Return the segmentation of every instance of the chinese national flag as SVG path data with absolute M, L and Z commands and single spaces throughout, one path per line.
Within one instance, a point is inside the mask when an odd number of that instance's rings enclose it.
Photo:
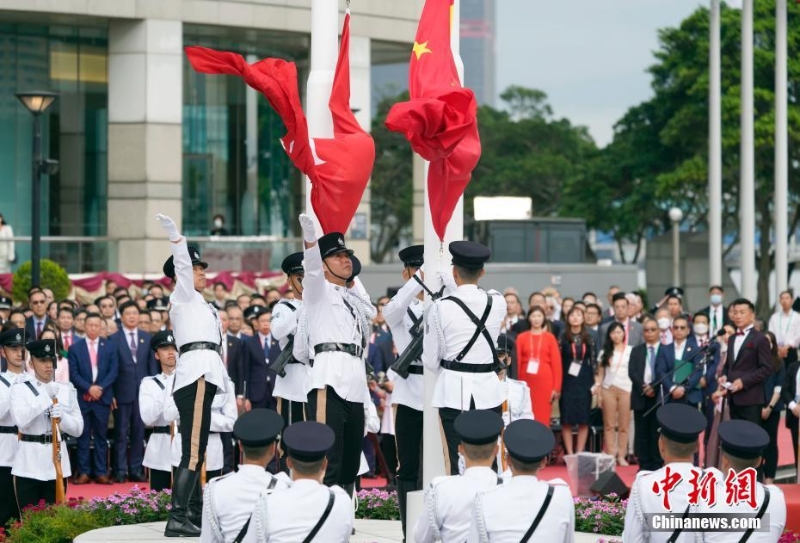
M 186 54 L 193 68 L 200 73 L 238 75 L 249 85 L 262 93 L 281 118 L 288 132 L 281 140 L 283 146 L 295 166 L 310 178 L 312 185 L 311 198 L 312 206 L 324 233 L 346 231 L 361 200 L 374 164 L 375 153 L 373 139 L 360 126 L 350 108 L 349 31 L 349 11 L 345 18 L 341 45 L 329 105 L 333 120 L 334 138 L 314 138 L 312 147 L 298 89 L 297 71 L 294 63 L 278 59 L 268 58 L 250 65 L 238 54 L 199 47 L 186 47 Z
M 477 125 L 477 105 L 473 92 L 461 86 L 450 46 L 451 8 L 452 0 L 426 0 L 418 27 L 410 62 L 409 79 L 410 101 L 394 105 L 387 116 L 386 125 L 390 130 L 403 133 L 415 152 L 430 162 L 427 182 L 430 206 L 434 228 L 440 240 L 444 240 L 444 234 L 458 200 L 462 196 L 480 156 L 481 149 Z

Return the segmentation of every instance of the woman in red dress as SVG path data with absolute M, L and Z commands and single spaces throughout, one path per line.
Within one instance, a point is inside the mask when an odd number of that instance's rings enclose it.
M 531 394 L 534 418 L 549 427 L 553 402 L 557 402 L 560 396 L 562 381 L 562 369 L 561 356 L 558 343 L 554 335 L 545 329 L 545 323 L 546 319 L 544 309 L 538 305 L 530 308 L 527 317 L 531 329 L 518 335 L 516 341 L 518 373 L 517 378 L 528 384 Z

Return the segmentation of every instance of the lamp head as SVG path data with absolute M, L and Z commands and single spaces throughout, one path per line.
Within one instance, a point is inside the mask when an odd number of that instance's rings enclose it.
M 45 111 L 58 97 L 58 93 L 47 91 L 30 91 L 17 93 L 16 96 L 29 111 L 34 115 L 39 115 Z
M 671 221 L 677 223 L 681 222 L 681 221 L 683 217 L 683 213 L 681 209 L 676 207 L 674 207 L 669 210 L 669 217 Z

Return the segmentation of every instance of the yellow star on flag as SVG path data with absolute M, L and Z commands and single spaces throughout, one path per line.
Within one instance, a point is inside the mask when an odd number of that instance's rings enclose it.
M 419 60 L 422 55 L 426 53 L 433 53 L 427 46 L 429 41 L 426 41 L 421 44 L 415 41 L 413 47 L 413 53 L 416 55 L 416 59 Z

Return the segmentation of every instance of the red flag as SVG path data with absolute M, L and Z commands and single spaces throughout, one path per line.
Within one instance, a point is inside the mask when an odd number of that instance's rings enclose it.
M 333 120 L 334 138 L 314 138 L 314 146 L 318 160 L 316 161 L 309 140 L 307 122 L 303 112 L 297 82 L 296 64 L 278 59 L 267 58 L 249 66 L 239 54 L 217 51 L 200 47 L 186 47 L 186 54 L 194 69 L 202 73 L 239 75 L 250 86 L 263 94 L 281 118 L 288 132 L 281 140 L 286 151 L 295 166 L 310 178 L 312 185 L 311 200 L 313 209 L 325 233 L 346 231 L 361 200 L 373 167 L 375 153 L 373 139 L 360 126 L 350 108 L 349 37 L 349 12 L 345 18 L 341 45 L 329 105 Z
M 452 0 L 426 0 L 418 27 L 410 62 L 409 79 L 410 101 L 394 105 L 387 116 L 386 125 L 390 130 L 403 133 L 415 152 L 430 162 L 427 183 L 434 228 L 440 240 L 444 240 L 444 234 L 458 200 L 462 196 L 480 156 L 480 143 L 477 126 L 477 105 L 473 92 L 461 86 L 450 46 L 450 21 Z

